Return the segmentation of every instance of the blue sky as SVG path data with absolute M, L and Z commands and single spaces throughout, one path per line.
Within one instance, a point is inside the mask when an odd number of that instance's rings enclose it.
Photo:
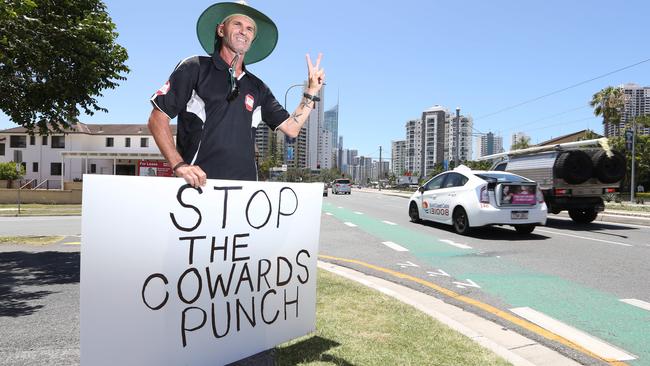
M 525 131 L 536 142 L 587 128 L 602 132 L 601 119 L 594 117 L 588 103 L 593 94 L 605 86 L 631 82 L 650 86 L 650 62 L 645 63 L 508 111 L 484 117 L 488 114 L 650 58 L 648 15 L 650 11 L 650 1 L 477 1 L 345 1 L 251 0 L 247 2 L 276 21 L 280 34 L 278 45 L 271 56 L 249 69 L 265 81 L 282 104 L 288 87 L 306 79 L 305 53 L 324 53 L 322 64 L 327 74 L 325 107 L 332 107 L 340 94 L 339 134 L 344 136 L 344 147 L 358 149 L 360 154 L 378 157 L 380 144 L 384 150 L 384 157 L 390 156 L 390 141 L 404 138 L 404 125 L 407 120 L 420 117 L 423 110 L 435 104 L 443 105 L 453 111 L 459 105 L 463 114 L 473 115 L 476 131 L 501 133 L 508 148 L 512 132 Z M 80 118 L 85 123 L 146 123 L 151 108 L 148 99 L 167 79 L 177 62 L 190 55 L 203 54 L 195 33 L 195 21 L 211 1 L 145 0 L 136 1 L 106 0 L 107 7 L 120 35 L 117 41 L 128 49 L 131 72 L 116 90 L 106 90 L 99 103 L 110 111 Z M 299 91 L 295 88 L 289 92 L 288 104 L 291 112 L 298 103 Z M 0 114 L 0 129 L 16 126 L 4 115 Z

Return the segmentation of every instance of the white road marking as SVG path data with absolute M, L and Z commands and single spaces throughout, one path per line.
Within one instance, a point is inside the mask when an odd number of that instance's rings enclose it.
M 457 285 L 456 286 L 456 287 L 461 288 L 472 287 L 477 288 L 481 288 L 480 286 L 470 279 L 466 279 L 467 282 L 452 282 Z
M 325 212 L 325 215 L 332 216 L 333 216 L 333 214 L 329 212 Z
M 385 242 L 383 242 L 381 243 L 392 249 L 396 251 L 407 251 L 409 250 L 393 242 L 387 241 Z
M 337 206 L 338 209 L 343 209 L 343 207 L 341 206 Z
M 623 246 L 632 247 L 633 245 L 625 243 L 594 238 L 564 233 L 556 231 L 544 229 L 536 229 L 537 232 L 542 232 L 560 235 L 582 239 L 589 240 L 611 244 Z
M 359 215 L 363 215 L 363 213 L 362 212 L 354 211 L 355 214 Z
M 349 222 L 344 222 L 344 224 L 350 227 L 356 227 L 358 226 L 354 224 Z
M 646 310 L 650 311 L 650 303 L 641 300 L 635 299 L 620 299 L 620 301 L 629 304 L 640 308 Z
M 397 224 L 390 221 L 389 221 L 383 220 L 385 221 L 381 221 L 384 223 L 390 225 L 397 225 Z
M 420 266 L 416 264 L 409 261 L 406 261 L 406 263 L 397 263 L 397 265 L 403 268 L 408 267 L 418 267 Z
M 456 243 L 454 241 L 446 239 L 440 239 L 439 241 L 443 242 L 456 247 L 463 249 L 472 249 L 472 247 L 464 244 Z
M 593 336 L 559 321 L 533 309 L 528 307 L 512 308 L 512 312 L 570 341 L 579 345 L 604 359 L 622 361 L 635 360 L 637 357 L 627 352 Z
M 446 272 L 441 269 L 438 269 L 437 272 L 431 271 L 427 271 L 427 274 L 432 277 L 439 276 L 443 276 L 450 277 L 450 275 Z

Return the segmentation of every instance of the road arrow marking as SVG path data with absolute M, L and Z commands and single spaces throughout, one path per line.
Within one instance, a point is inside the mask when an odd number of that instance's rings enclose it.
M 574 343 L 606 360 L 625 361 L 637 359 L 637 357 L 604 341 L 551 317 L 545 314 L 528 307 L 512 308 L 510 311 L 531 322 Z
M 432 277 L 439 276 L 443 276 L 450 277 L 450 275 L 441 269 L 438 269 L 437 272 L 431 271 L 427 271 L 428 275 Z
M 452 240 L 444 239 L 440 239 L 438 240 L 442 242 L 462 249 L 471 249 L 473 248 L 469 246 L 464 244 L 456 243 Z
M 407 251 L 409 250 L 393 242 L 387 241 L 385 242 L 383 242 L 381 243 L 392 249 L 396 251 Z
M 349 222 L 344 222 L 344 224 L 350 227 L 356 227 L 358 226 L 354 224 Z
M 411 267 L 418 267 L 420 266 L 416 264 L 409 261 L 406 261 L 406 263 L 398 263 L 396 264 L 402 268 Z
M 650 303 L 641 300 L 635 299 L 620 299 L 620 301 L 629 304 L 640 308 L 646 310 L 650 311 Z
M 463 289 L 467 287 L 481 288 L 480 286 L 470 279 L 466 279 L 467 283 L 459 282 L 452 282 L 457 285 L 455 286 Z
M 385 221 L 381 221 L 384 223 L 390 225 L 396 225 L 398 224 L 389 221 L 383 220 Z

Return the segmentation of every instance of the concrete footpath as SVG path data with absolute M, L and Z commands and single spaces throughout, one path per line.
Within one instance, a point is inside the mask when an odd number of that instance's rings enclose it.
M 521 335 L 498 324 L 480 317 L 436 298 L 406 287 L 344 267 L 327 262 L 319 261 L 318 266 L 322 269 L 354 281 L 374 289 L 405 303 L 410 305 L 436 319 L 442 323 L 468 337 L 480 345 L 490 350 L 516 366 L 576 366 L 580 364 L 537 342 Z

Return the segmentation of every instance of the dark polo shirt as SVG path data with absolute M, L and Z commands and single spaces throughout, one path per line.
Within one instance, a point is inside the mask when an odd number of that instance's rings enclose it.
M 165 84 L 151 98 L 152 104 L 171 119 L 177 117 L 177 149 L 185 162 L 200 166 L 206 173 L 209 179 L 257 180 L 257 169 L 255 159 L 255 135 L 258 124 L 263 121 L 274 131 L 290 114 L 279 104 L 267 86 L 259 79 L 244 68 L 244 75 L 237 81 L 239 88 L 239 95 L 232 102 L 226 99 L 230 89 L 228 65 L 216 52 L 213 56 L 193 56 L 180 62 Z

